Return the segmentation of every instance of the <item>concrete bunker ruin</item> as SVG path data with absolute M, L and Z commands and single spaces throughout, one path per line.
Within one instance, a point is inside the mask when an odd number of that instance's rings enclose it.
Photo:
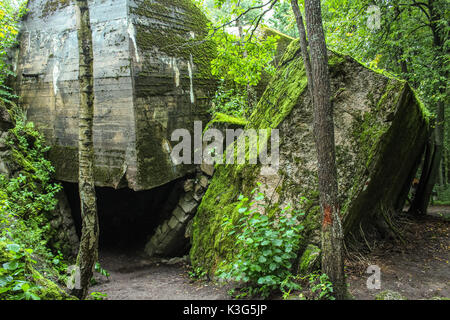
M 277 71 L 245 127 L 257 129 L 279 128 L 281 137 L 281 170 L 269 179 L 262 174 L 259 166 L 220 166 L 212 178 L 212 168 L 197 168 L 192 165 L 176 165 L 169 156 L 175 143 L 169 140 L 174 129 L 184 128 L 192 133 L 194 120 L 208 122 L 207 108 L 217 85 L 208 68 L 216 50 L 211 42 L 203 40 L 207 34 L 207 19 L 190 0 L 91 0 L 90 7 L 94 46 L 94 78 L 95 106 L 94 127 L 95 173 L 102 233 L 100 241 L 104 245 L 142 248 L 149 255 L 167 256 L 185 254 L 192 236 L 191 259 L 194 265 L 213 272 L 219 263 L 232 257 L 236 241 L 231 237 L 222 237 L 223 218 L 239 219 L 235 203 L 239 193 L 251 190 L 257 182 L 263 183 L 267 192 L 276 195 L 276 206 L 297 202 L 299 195 L 305 195 L 310 202 L 304 209 L 307 233 L 301 249 L 318 244 L 319 216 L 315 153 L 311 124 L 311 106 L 307 93 L 307 81 L 297 41 L 292 42 L 284 54 Z M 345 230 L 349 232 L 364 223 L 379 219 L 384 208 L 395 210 L 402 206 L 422 155 L 429 131 L 429 124 L 425 109 L 407 83 L 366 68 L 353 59 L 330 52 L 329 63 L 336 117 L 337 162 Z M 45 136 L 52 148 L 49 156 L 56 169 L 56 179 L 63 181 L 73 213 L 77 218 L 78 119 L 78 61 L 75 10 L 73 0 L 31 0 L 29 4 L 32 13 L 25 18 L 20 38 L 20 51 L 17 67 L 17 88 L 28 117 Z M 211 178 L 211 186 L 203 198 Z
M 209 101 L 215 91 L 216 83 L 210 72 L 210 61 L 216 52 L 212 41 L 203 41 L 207 33 L 207 18 L 190 0 L 91 0 L 89 4 L 93 42 L 94 64 L 94 127 L 95 173 L 100 221 L 102 225 L 101 246 L 143 247 L 151 255 L 175 255 L 186 252 L 185 229 L 201 199 L 194 195 L 195 185 L 198 196 L 201 188 L 195 182 L 196 170 L 193 166 L 173 164 L 170 153 L 173 146 L 170 137 L 174 129 L 183 128 L 192 132 L 194 120 L 207 122 Z M 77 189 L 78 175 L 78 113 L 79 99 L 76 7 L 73 0 L 31 0 L 28 4 L 30 11 L 23 20 L 19 41 L 20 46 L 17 64 L 17 88 L 21 104 L 26 110 L 28 120 L 33 121 L 52 147 L 49 156 L 55 168 L 55 179 L 62 181 L 79 233 L 80 221 Z

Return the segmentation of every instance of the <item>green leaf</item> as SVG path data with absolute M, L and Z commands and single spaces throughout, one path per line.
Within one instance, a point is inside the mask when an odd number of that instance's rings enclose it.
M 16 261 L 10 261 L 12 262 L 8 262 L 3 264 L 3 268 L 7 270 L 12 270 L 10 271 L 17 269 L 19 267 L 19 263 Z
M 258 195 L 258 196 L 254 198 L 256 199 L 254 200 L 259 201 L 264 199 L 264 196 L 262 195 Z
M 35 294 L 31 292 L 27 291 L 26 293 L 25 291 L 25 296 L 27 300 L 41 300 L 41 298 Z
M 252 268 L 253 271 L 261 272 L 262 270 L 261 266 L 257 265 L 253 265 Z
M 279 247 L 280 246 L 282 245 L 283 241 L 280 239 L 275 239 L 273 242 L 274 245 Z
M 12 277 L 8 275 L 1 277 L 0 278 L 0 287 L 4 287 L 5 286 L 12 281 L 13 281 L 13 277 Z
M 27 292 L 30 288 L 30 284 L 25 282 L 25 283 L 22 284 L 21 289 L 25 292 Z

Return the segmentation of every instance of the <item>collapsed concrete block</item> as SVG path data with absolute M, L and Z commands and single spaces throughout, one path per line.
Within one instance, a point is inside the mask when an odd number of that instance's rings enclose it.
M 391 76 L 370 70 L 351 58 L 329 52 L 329 68 L 334 109 L 336 152 L 340 201 L 344 227 L 346 234 L 355 233 L 383 217 L 386 210 L 401 210 L 420 161 L 429 133 L 428 113 L 407 83 Z M 241 193 L 252 199 L 251 192 L 260 182 L 259 190 L 266 195 L 267 214 L 273 219 L 289 204 L 300 213 L 297 218 L 303 225 L 299 256 L 310 243 L 320 247 L 320 213 L 317 174 L 317 157 L 313 133 L 313 111 L 307 87 L 307 79 L 297 39 L 288 48 L 274 76 L 249 120 L 246 129 L 278 129 L 280 140 L 280 157 L 278 169 L 271 172 L 260 164 L 233 164 L 215 165 L 216 170 L 194 218 L 192 230 L 192 246 L 190 255 L 193 265 L 213 273 L 219 264 L 232 262 L 234 254 L 240 249 L 236 247 L 236 234 L 228 235 L 230 229 L 224 230 L 223 221 L 230 221 L 236 226 L 243 215 L 237 209 L 238 198 Z

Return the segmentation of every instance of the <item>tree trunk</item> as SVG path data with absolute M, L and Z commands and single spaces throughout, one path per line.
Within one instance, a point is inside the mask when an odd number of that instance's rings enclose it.
M 80 283 L 81 287 L 74 290 L 73 294 L 82 299 L 86 297 L 90 280 L 93 274 L 93 269 L 98 257 L 98 243 L 99 231 L 93 170 L 94 164 L 93 133 L 94 100 L 93 87 L 93 63 L 92 34 L 90 24 L 89 9 L 87 0 L 77 0 L 76 2 L 78 9 L 78 34 L 80 99 L 79 110 L 79 191 L 81 203 L 82 227 L 82 232 L 79 250 L 76 263 L 80 273 Z
M 409 81 L 408 72 L 408 66 L 406 62 L 403 57 L 404 53 L 403 47 L 400 44 L 396 46 L 399 61 L 398 61 L 403 78 L 404 78 L 408 81 Z M 398 5 L 395 5 L 394 11 L 396 16 L 400 15 L 400 10 Z M 397 36 L 397 41 L 401 40 L 403 37 L 403 32 L 400 30 Z
M 425 154 L 424 161 L 418 187 L 412 202 L 409 212 L 416 215 L 422 215 L 426 214 L 426 211 L 432 194 L 432 190 L 435 183 L 437 170 L 436 169 L 436 164 L 438 167 L 437 157 L 438 149 L 435 142 L 436 140 L 435 135 L 437 130 L 433 130 L 432 134 L 427 145 Z
M 305 0 L 306 23 L 309 41 L 310 55 L 308 52 L 305 31 L 301 14 L 296 0 L 292 0 L 291 4 L 299 29 L 301 49 L 307 75 L 309 90 L 314 108 L 314 134 L 318 160 L 318 173 L 320 200 L 322 219 L 321 243 L 322 251 L 322 272 L 327 274 L 333 284 L 336 299 L 346 299 L 348 295 L 345 280 L 343 254 L 343 233 L 340 216 L 340 209 L 338 197 L 337 170 L 335 160 L 335 146 L 333 112 L 331 100 L 331 92 L 328 67 L 328 57 L 322 22 L 320 0 Z
M 446 148 L 444 148 L 445 157 L 444 160 L 444 185 L 446 188 L 449 182 L 449 150 Z
M 291 5 L 296 21 L 297 26 L 299 33 L 299 37 L 302 57 L 304 62 L 307 78 L 309 91 L 311 99 L 313 99 L 313 84 L 311 70 L 311 64 L 309 55 L 308 50 L 308 45 L 306 37 L 306 33 L 302 15 L 298 5 L 298 0 L 291 0 Z
M 410 211 L 416 214 L 422 215 L 425 214 L 432 195 L 432 190 L 436 182 L 440 177 L 440 164 L 444 150 L 445 120 L 445 108 L 444 97 L 437 103 L 436 111 L 437 115 L 430 148 L 431 159 L 429 167 L 424 167 L 426 176 L 423 171 L 419 186 L 421 193 L 417 192 Z M 444 42 L 441 33 L 441 27 L 438 23 L 443 20 L 435 6 L 440 5 L 431 0 L 429 0 L 427 7 L 429 10 L 429 26 L 433 35 L 433 46 L 438 54 L 434 63 L 440 66 L 444 64 L 446 52 L 444 48 Z M 446 84 L 440 80 L 437 83 L 436 91 L 443 97 L 446 95 Z M 440 78 L 444 79 L 448 79 L 448 72 L 444 71 Z
M 244 115 L 248 118 L 251 115 L 254 108 L 257 103 L 257 98 L 256 89 L 248 83 L 247 83 L 246 87 L 247 93 L 247 103 L 248 107 L 246 111 L 245 109 Z M 236 20 L 236 26 L 238 29 L 239 36 L 240 40 L 240 45 L 244 46 L 245 36 L 244 38 L 243 28 L 240 22 L 240 20 Z M 248 54 L 247 50 L 244 50 L 243 55 L 244 58 L 247 58 Z

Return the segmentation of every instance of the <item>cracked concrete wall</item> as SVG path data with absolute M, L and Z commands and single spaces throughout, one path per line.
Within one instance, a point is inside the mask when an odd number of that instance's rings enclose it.
M 200 38 L 206 31 L 206 20 L 189 0 L 169 1 L 165 5 L 165 11 L 161 14 L 158 0 L 90 0 L 89 5 L 93 33 L 95 110 L 94 121 L 95 176 L 96 186 L 128 187 L 134 190 L 150 189 L 183 176 L 191 167 L 173 164 L 170 158 L 171 145 L 170 134 L 176 128 L 190 129 L 194 120 L 207 119 L 206 111 L 215 83 L 210 75 L 208 61 L 211 52 L 202 51 L 191 43 L 183 52 L 163 47 L 166 41 L 161 41 L 161 33 L 170 38 L 189 41 L 193 35 Z M 28 117 L 46 137 L 52 146 L 50 157 L 56 169 L 56 179 L 76 183 L 78 179 L 78 60 L 75 3 L 70 0 L 31 0 L 28 5 L 30 12 L 24 19 L 20 36 L 17 88 L 21 99 L 21 104 L 26 107 Z M 199 58 L 200 53 L 207 56 Z

